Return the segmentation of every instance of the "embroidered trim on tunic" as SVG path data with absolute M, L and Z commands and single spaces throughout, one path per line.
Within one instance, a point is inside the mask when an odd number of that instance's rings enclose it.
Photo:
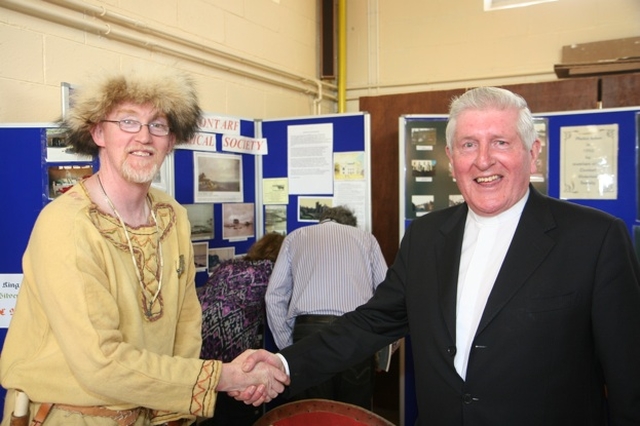
M 156 226 L 154 224 L 137 227 L 127 227 L 133 244 L 133 254 L 140 269 L 139 272 L 146 290 L 151 294 L 155 293 L 159 282 L 158 253 L 156 241 Z M 89 211 L 90 216 L 92 221 L 101 234 L 119 250 L 129 254 L 129 246 L 120 223 L 117 218 L 99 211 L 94 204 Z M 175 225 L 176 215 L 171 205 L 164 203 L 156 203 L 152 201 L 152 207 L 158 221 L 158 226 L 161 231 L 160 241 L 164 241 Z M 152 315 L 148 317 L 148 321 L 155 321 L 162 317 L 164 302 L 161 291 L 152 310 Z M 140 307 L 144 312 L 149 303 L 145 292 L 140 291 Z
M 215 386 L 218 382 L 220 374 L 221 362 L 213 360 L 204 360 L 201 369 L 193 389 L 192 395 L 192 399 L 190 407 L 190 413 L 201 416 L 213 416 L 212 410 L 215 403 L 216 394 L 215 390 Z M 211 412 L 209 413 L 208 407 L 211 407 Z

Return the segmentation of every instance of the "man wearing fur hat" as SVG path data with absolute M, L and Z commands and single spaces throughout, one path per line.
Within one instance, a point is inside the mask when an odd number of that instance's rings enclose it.
M 242 372 L 239 366 L 245 353 L 230 363 L 199 359 L 201 340 L 201 311 L 195 289 L 193 256 L 187 212 L 172 197 L 151 187 L 151 181 L 174 144 L 188 141 L 197 129 L 201 111 L 191 78 L 169 70 L 156 70 L 151 73 L 110 76 L 97 85 L 77 91 L 70 114 L 62 123 L 76 152 L 99 156 L 100 170 L 46 206 L 38 217 L 23 259 L 24 278 L 0 360 L 1 385 L 8 389 L 2 426 L 7 426 L 16 402 L 28 398 L 29 421 L 46 416 L 45 425 L 126 425 L 191 424 L 197 416 L 212 417 L 217 391 L 254 391 L 263 394 L 261 402 L 268 401 L 282 391 L 287 376 L 268 368 L 254 375 Z

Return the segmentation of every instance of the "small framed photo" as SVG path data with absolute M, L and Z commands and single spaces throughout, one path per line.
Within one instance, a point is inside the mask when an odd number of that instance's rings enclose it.
M 194 188 L 195 192 L 194 197 L 195 202 L 243 202 L 242 164 L 242 155 L 220 154 L 194 151 Z
M 191 240 L 209 240 L 214 238 L 214 211 L 213 204 L 185 204 L 183 205 L 186 209 L 191 226 Z
M 93 160 L 92 156 L 88 155 L 81 155 L 74 152 L 72 148 L 68 146 L 68 135 L 66 131 L 58 127 L 46 129 L 46 162 L 88 162 Z
M 174 153 L 170 152 L 165 158 L 160 169 L 156 174 L 151 184 L 154 187 L 169 194 L 169 195 L 174 196 Z
M 255 235 L 255 207 L 254 203 L 226 203 L 222 205 L 223 223 L 223 239 L 232 240 L 245 240 Z
M 298 221 L 303 222 L 318 222 L 324 211 L 329 208 L 333 207 L 333 197 L 308 197 L 298 196 Z
M 51 200 L 56 198 L 70 189 L 73 185 L 93 174 L 93 165 L 90 164 L 86 165 L 68 165 L 48 166 L 48 198 Z
M 411 198 L 412 207 L 416 217 L 422 216 L 434 210 L 434 195 L 412 195 Z
M 209 263 L 208 270 L 210 274 L 223 262 L 227 260 L 233 259 L 235 256 L 235 247 L 226 247 L 222 248 L 215 248 L 209 249 Z
M 195 267 L 197 272 L 208 271 L 208 242 L 195 242 L 191 244 L 193 244 L 194 258 Z
M 287 232 L 287 214 L 286 205 L 265 205 L 265 233 L 270 233 L 275 232 L 286 236 Z

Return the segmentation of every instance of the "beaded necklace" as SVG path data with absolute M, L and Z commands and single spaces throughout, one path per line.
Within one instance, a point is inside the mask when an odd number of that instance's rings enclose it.
M 101 180 L 99 172 L 97 176 L 100 187 L 107 203 L 112 210 L 122 226 L 134 267 L 142 292 L 150 294 L 146 289 L 134 254 L 133 245 L 124 221 L 107 194 Z M 157 248 L 159 260 L 159 265 L 160 271 L 157 290 L 151 299 L 148 305 L 144 307 L 144 315 L 149 318 L 152 316 L 152 308 L 160 293 L 162 287 L 163 269 L 163 263 L 162 248 L 160 238 L 160 232 L 156 216 L 152 208 L 150 200 L 147 198 L 149 205 L 149 209 L 156 228 L 157 244 Z

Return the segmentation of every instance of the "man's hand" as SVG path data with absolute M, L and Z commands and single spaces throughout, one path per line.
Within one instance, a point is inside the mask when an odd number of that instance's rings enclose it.
M 227 392 L 236 399 L 255 406 L 269 402 L 284 390 L 284 386 L 289 384 L 289 379 L 278 357 L 265 350 L 247 350 L 231 362 L 223 364 L 220 380 L 216 390 Z M 274 362 L 271 357 L 276 358 Z

